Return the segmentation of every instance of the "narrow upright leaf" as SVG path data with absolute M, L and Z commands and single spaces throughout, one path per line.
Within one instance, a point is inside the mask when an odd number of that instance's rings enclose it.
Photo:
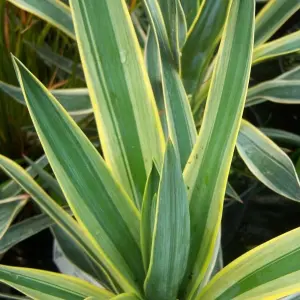
M 74 29 L 71 15 L 70 10 L 62 1 L 58 0 L 42 0 L 44 1 L 38 0 L 7 0 L 10 2 L 20 8 L 31 13 L 48 22 L 55 26 L 69 36 L 75 40 L 75 36 Z
M 241 125 L 237 142 L 237 148 L 240 155 L 250 170 L 258 179 L 272 190 L 284 196 L 293 200 L 300 201 L 300 185 L 298 177 L 292 162 L 288 156 L 273 142 L 255 127 L 248 122 L 244 120 Z
M 192 26 L 189 30 L 187 40 L 182 51 L 182 76 L 187 93 L 193 95 L 194 93 L 203 83 L 206 71 L 213 56 L 216 48 L 220 40 L 229 7 L 231 1 L 229 0 L 218 1 L 214 0 L 205 0 L 203 3 Z
M 151 167 L 152 159 L 161 166 L 162 156 L 162 150 L 164 145 L 163 134 L 153 94 L 143 61 L 141 52 L 127 8 L 125 0 L 119 1 L 77 0 L 70 1 L 81 58 L 90 94 L 105 159 L 112 173 L 123 186 L 134 201 L 137 207 L 141 207 L 142 197 L 148 173 Z
M 20 195 L 18 196 L 5 199 L 1 199 L 0 204 L 0 240 L 8 229 L 14 219 L 20 211 L 25 205 L 26 204 L 29 197 L 28 195 Z
M 92 244 L 97 245 L 102 262 L 112 273 L 125 291 L 133 291 L 138 292 L 141 287 L 144 274 L 139 246 L 139 214 L 131 201 L 112 176 L 100 155 L 88 139 L 59 103 L 35 77 L 26 69 L 24 65 L 15 58 L 14 62 L 18 78 L 34 125 L 53 171 L 76 218 L 85 231 Z
M 259 13 L 256 18 L 255 27 L 255 46 L 262 44 L 268 40 L 281 26 L 284 22 L 298 10 L 300 9 L 300 0 L 269 0 L 268 2 Z
M 144 0 L 145 8 L 147 12 L 156 43 L 156 48 L 159 66 L 161 74 L 160 78 L 162 83 L 164 107 L 163 113 L 166 113 L 168 128 L 168 134 L 174 143 L 176 151 L 179 153 L 182 169 L 183 169 L 191 152 L 195 142 L 196 136 L 196 130 L 189 102 L 179 74 L 179 67 L 172 49 L 160 6 L 158 0 Z M 173 6 L 177 0 L 173 0 Z
M 150 264 L 144 286 L 145 290 L 146 298 L 150 300 L 176 299 L 180 283 L 184 275 L 184 271 L 187 263 L 190 240 L 190 222 L 186 187 L 183 180 L 180 164 L 173 145 L 169 140 L 166 150 L 157 199 L 155 220 L 151 253 Z
M 154 164 L 147 181 L 144 194 L 141 218 L 141 248 L 144 266 L 145 271 L 149 270 L 148 269 L 151 251 L 152 245 L 152 240 L 154 225 L 157 198 L 160 176 Z
M 206 272 L 214 253 L 215 246 L 219 232 L 227 180 L 243 111 L 249 79 L 251 66 L 254 32 L 254 22 L 255 0 L 233 0 L 226 23 L 214 71 L 200 132 L 194 149 L 184 171 L 184 175 L 190 201 L 191 227 L 191 244 L 188 267 L 182 289 L 185 299 L 193 299 L 206 276 Z
M 181 4 L 185 13 L 185 15 L 188 29 L 191 26 L 194 21 L 196 17 L 202 2 L 204 1 L 202 0 L 181 0 Z

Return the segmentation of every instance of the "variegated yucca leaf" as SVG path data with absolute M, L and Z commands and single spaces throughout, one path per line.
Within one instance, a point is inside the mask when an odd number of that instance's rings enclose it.
M 262 103 L 265 101 L 271 101 L 276 103 L 289 104 L 300 104 L 300 67 L 295 68 L 282 74 L 276 78 L 272 80 L 261 83 L 252 87 L 248 90 L 246 106 L 250 106 Z
M 219 272 L 195 299 L 200 300 L 209 300 L 214 299 L 218 300 L 237 299 L 235 300 L 250 299 L 256 300 L 265 299 L 276 300 L 300 291 L 299 276 L 299 262 L 300 252 L 299 243 L 295 242 L 299 240 L 300 236 L 300 228 L 289 232 L 259 246 L 248 252 L 234 261 Z
M 194 21 L 188 32 L 187 40 L 182 50 L 182 55 L 181 59 L 182 63 L 182 77 L 187 93 L 193 95 L 196 90 L 198 90 L 200 85 L 203 84 L 204 78 L 209 64 L 219 43 L 223 29 L 230 1 L 226 0 L 225 1 L 205 0 L 202 4 Z
M 164 102 L 164 109 L 160 112 L 166 114 L 168 133 L 167 135 L 171 137 L 180 158 L 182 169 L 184 168 L 195 142 L 196 136 L 196 129 L 192 115 L 190 104 L 179 74 L 180 67 L 177 60 L 177 53 L 180 49 L 180 40 L 178 39 L 174 50 L 174 43 L 171 43 L 170 36 L 164 21 L 161 6 L 157 0 L 143 0 L 150 21 L 152 34 L 150 31 L 151 50 L 147 48 L 147 51 L 155 51 L 155 54 L 147 54 L 148 62 L 148 68 L 154 62 L 159 65 L 155 65 L 155 70 L 150 70 L 150 78 L 158 79 L 159 82 L 151 82 L 157 89 L 156 84 L 161 89 L 159 102 L 161 107 Z M 172 29 L 176 31 L 175 36 L 180 37 L 180 29 L 178 26 Z M 180 3 L 176 0 L 173 5 L 176 5 L 177 9 L 180 10 Z M 177 13 L 173 13 L 172 17 L 177 19 Z
M 7 0 L 10 2 L 20 8 L 31 13 L 48 22 L 59 29 L 72 38 L 75 39 L 74 28 L 70 11 L 69 7 L 60 0 Z
M 190 221 L 188 200 L 186 187 L 184 183 L 179 159 L 176 153 L 172 142 L 168 140 L 163 165 L 155 206 L 154 228 L 150 222 L 148 222 L 148 231 L 154 231 L 148 238 L 152 239 L 149 265 L 144 285 L 146 299 L 152 300 L 163 299 L 176 299 L 182 278 L 187 265 L 190 241 Z M 151 208 L 148 213 L 151 219 Z
M 293 1 L 287 0 L 269 0 L 267 4 L 263 8 L 256 17 L 255 36 L 255 46 L 261 45 L 269 39 L 283 24 L 290 17 L 297 11 L 300 9 L 300 0 L 294 0 Z
M 53 95 L 61 104 L 68 112 L 72 117 L 84 116 L 93 113 L 89 96 L 88 89 L 84 88 L 77 88 L 73 89 L 61 89 L 49 90 Z M 0 89 L 9 96 L 21 104 L 26 105 L 26 102 L 22 93 L 21 88 L 5 83 L 0 80 Z
M 94 112 L 105 160 L 112 173 L 125 189 L 137 207 L 141 207 L 142 197 L 148 173 L 153 159 L 158 166 L 161 165 L 164 142 L 162 130 L 150 83 L 142 59 L 142 55 L 126 5 L 124 1 L 104 1 L 92 0 L 88 1 L 70 0 L 81 59 Z M 105 30 L 98 30 L 105 27 Z
M 105 290 L 95 286 L 83 280 L 70 276 L 49 272 L 38 270 L 12 267 L 0 265 L 0 281 L 8 284 L 34 299 L 43 299 L 47 300 L 62 299 L 74 299 L 82 300 L 89 296 L 94 296 L 98 300 L 112 299 L 113 294 Z
M 57 101 L 16 58 L 14 62 L 19 81 L 33 122 L 50 164 L 68 202 L 86 237 L 98 250 L 98 254 L 107 268 L 118 278 L 120 285 L 126 290 L 139 292 L 144 273 L 139 247 L 139 213 L 128 196 L 115 180 L 98 152 L 76 124 Z M 108 222 L 114 225 L 107 227 Z
M 248 122 L 244 120 L 241 125 L 237 142 L 237 149 L 240 155 L 252 173 L 263 183 L 275 192 L 293 200 L 300 201 L 300 184 L 295 169 L 291 160 L 279 147 L 255 127 Z
M 187 164 L 184 174 L 190 201 L 191 229 L 191 243 L 188 267 L 182 289 L 187 285 L 186 299 L 192 299 L 196 294 L 204 279 L 211 260 L 213 256 L 215 244 L 219 233 L 226 184 L 245 101 L 251 66 L 254 30 L 254 17 L 255 1 L 241 0 L 239 1 L 232 1 L 218 55 L 201 128 L 196 145 Z M 238 26 L 243 21 L 244 27 Z

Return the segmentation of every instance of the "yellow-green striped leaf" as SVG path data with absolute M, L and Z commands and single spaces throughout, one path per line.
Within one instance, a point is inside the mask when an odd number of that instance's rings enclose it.
M 149 270 L 148 269 L 151 251 L 152 245 L 152 240 L 154 225 L 155 216 L 157 199 L 158 188 L 159 186 L 160 176 L 154 164 L 147 181 L 144 194 L 143 201 L 141 217 L 141 248 L 144 266 L 145 271 Z
M 100 267 L 96 264 L 94 262 L 82 249 L 77 243 L 72 240 L 69 235 L 64 232 L 59 226 L 56 225 L 51 227 L 51 230 L 54 236 L 64 255 L 75 265 L 80 269 L 87 274 L 91 276 L 96 280 L 105 288 L 114 292 L 118 291 L 116 287 L 112 281 L 109 281 L 106 275 Z
M 137 207 L 141 207 L 142 197 L 148 173 L 151 167 L 152 159 L 159 165 L 161 164 L 164 143 L 162 130 L 150 83 L 145 68 L 141 52 L 127 8 L 125 1 L 70 0 L 81 58 L 90 94 L 105 159 L 112 173 L 123 186 L 134 201 Z M 98 30 L 105 27 L 105 30 Z
M 263 128 L 261 127 L 258 129 L 268 137 L 273 140 L 295 146 L 300 147 L 300 136 L 296 134 L 282 130 L 273 128 Z
M 198 300 L 209 300 L 213 299 L 218 300 L 237 299 L 235 300 L 249 299 L 258 300 L 263 299 L 276 300 L 300 291 L 300 282 L 299 284 L 300 268 L 299 262 L 300 258 L 300 248 L 297 242 L 300 238 L 300 229 L 295 229 L 255 248 L 237 259 L 220 271 L 195 299 Z
M 28 195 L 24 195 L 20 195 L 0 200 L 0 240 L 6 232 L 16 216 L 25 205 L 26 204 L 29 197 Z
M 50 23 L 59 29 L 72 38 L 75 39 L 74 29 L 71 15 L 70 10 L 67 5 L 65 5 L 62 1 L 58 0 L 7 0 L 10 2 L 20 8 L 33 14 L 46 21 Z
M 182 64 L 182 76 L 187 94 L 193 94 L 203 83 L 206 71 L 217 47 L 219 43 L 228 11 L 230 0 L 214 1 L 216 0 L 205 0 L 203 3 L 191 27 L 188 32 L 187 40 L 183 48 L 181 60 Z
M 278 80 L 274 79 L 276 80 L 267 81 L 252 87 L 248 90 L 246 106 L 250 106 L 262 103 L 266 101 L 269 101 L 277 103 L 288 104 L 300 104 L 300 80 Z
M 125 294 L 121 294 L 112 298 L 112 300 L 140 300 L 140 299 L 137 295 L 133 294 L 129 294 L 127 293 Z
M 146 298 L 150 300 L 167 299 L 176 299 L 179 287 L 187 264 L 190 240 L 190 223 L 187 194 L 186 187 L 183 180 L 180 162 L 170 139 L 167 144 L 157 198 L 155 218 L 152 245 L 150 261 L 149 267 L 145 281 L 144 286 Z
M 100 155 L 88 139 L 59 103 L 35 77 L 26 69 L 24 65 L 15 58 L 14 62 L 18 78 L 34 125 L 50 164 L 68 202 L 76 218 L 85 231 L 86 237 L 98 248 L 101 259 L 105 265 L 126 291 L 138 291 L 142 284 L 144 273 L 139 246 L 139 221 L 140 215 L 127 195 L 114 179 Z
M 41 214 L 36 216 L 35 216 L 13 225 L 9 228 L 4 236 L 0 240 L 0 254 L 2 254 L 20 242 L 32 236 L 49 227 L 55 223 L 50 217 L 45 214 Z
M 255 127 L 248 122 L 244 120 L 241 125 L 237 142 L 237 150 L 251 172 L 263 183 L 268 187 L 279 194 L 296 201 L 300 201 L 300 183 L 293 164 L 289 157 L 273 142 Z
M 76 88 L 74 89 L 60 89 L 50 90 L 51 93 L 72 116 L 85 115 L 91 114 L 93 112 L 91 106 L 88 90 L 85 88 Z M 13 86 L 4 82 L 0 81 L 0 89 L 15 100 L 21 104 L 26 105 L 26 104 L 21 88 Z
M 81 64 L 77 64 L 72 60 L 68 58 L 58 54 L 51 49 L 48 45 L 44 46 L 39 46 L 29 43 L 25 43 L 30 46 L 45 63 L 58 68 L 59 69 L 80 79 L 85 82 L 85 80 Z
M 77 300 L 84 299 L 88 296 L 93 296 L 100 300 L 112 299 L 113 294 L 105 290 L 95 286 L 83 280 L 74 277 L 51 272 L 31 269 L 12 267 L 0 265 L 0 281 L 13 287 L 27 295 L 36 299 L 50 300 L 61 299 L 71 299 Z
M 255 48 L 253 55 L 253 63 L 256 64 L 268 59 L 298 51 L 300 50 L 300 30 L 299 30 L 294 33 L 286 35 L 283 37 L 267 43 L 261 45 Z
M 256 18 L 255 29 L 255 46 L 262 44 L 268 40 L 283 24 L 290 17 L 297 11 L 300 9 L 300 0 L 270 0 L 263 8 L 259 13 Z
M 262 103 L 266 101 L 271 101 L 276 103 L 291 104 L 298 104 L 300 101 L 300 94 L 299 96 L 300 88 L 300 67 L 296 67 L 289 71 L 282 74 L 276 78 L 251 87 L 248 91 L 247 97 L 246 106 L 256 105 Z
M 157 0 L 144 0 L 145 7 L 147 12 L 156 43 L 159 59 L 158 61 L 160 69 L 164 100 L 164 114 L 166 112 L 168 128 L 168 134 L 174 143 L 176 150 L 179 154 L 182 168 L 184 167 L 190 154 L 196 138 L 196 130 L 187 96 L 178 72 L 178 65 L 172 51 L 166 28 L 164 22 L 159 4 Z
M 102 264 L 99 259 L 99 250 L 96 246 L 92 244 L 85 232 L 71 216 L 66 212 L 50 197 L 44 192 L 34 180 L 30 177 L 28 173 L 17 164 L 13 161 L 5 157 L 0 155 L 0 167 L 13 179 L 29 194 L 32 196 L 32 197 L 46 214 L 53 219 L 55 223 L 67 233 L 86 253 L 103 271 L 106 274 L 107 278 L 111 278 L 109 276 L 103 268 Z
M 191 227 L 191 244 L 188 268 L 182 288 L 185 299 L 192 299 L 197 292 L 206 276 L 206 272 L 213 256 L 216 242 L 219 232 L 224 198 L 229 171 L 245 101 L 251 66 L 253 45 L 255 0 L 233 0 L 226 23 L 215 67 L 202 123 L 196 145 L 187 164 L 184 174 L 190 201 Z
M 191 26 L 195 19 L 202 2 L 204 1 L 202 0 L 181 0 L 181 4 L 184 11 L 187 24 L 188 29 Z

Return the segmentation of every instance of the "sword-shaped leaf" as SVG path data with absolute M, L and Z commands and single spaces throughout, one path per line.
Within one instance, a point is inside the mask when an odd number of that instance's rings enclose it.
M 237 142 L 237 149 L 244 162 L 245 162 L 251 172 L 264 184 L 275 192 L 293 200 L 300 201 L 300 183 L 293 164 L 289 157 L 271 140 L 247 121 L 243 120 L 241 125 Z
M 3 266 L 5 265 L 0 265 L 0 281 L 9 285 L 29 296 L 35 299 L 51 300 L 58 299 L 67 299 L 82 300 L 89 296 L 94 296 L 98 300 L 104 300 L 113 298 L 113 294 L 101 288 L 95 286 L 83 280 L 74 277 L 51 272 L 44 271 L 26 268 Z
M 243 111 L 251 68 L 254 30 L 254 22 L 255 0 L 234 0 L 231 5 L 220 47 L 205 110 L 202 124 L 197 141 L 186 167 L 184 174 L 190 201 L 191 227 L 191 244 L 188 268 L 182 288 L 186 299 L 192 299 L 197 292 L 206 276 L 207 269 L 213 256 L 216 242 L 219 232 L 224 198 L 229 171 Z
M 10 2 L 20 8 L 33 14 L 46 21 L 50 23 L 59 29 L 72 38 L 75 39 L 75 35 L 74 30 L 72 19 L 69 7 L 59 0 L 42 0 L 44 1 L 38 0 L 7 0 Z
M 76 218 L 86 233 L 85 234 L 92 244 L 98 247 L 100 256 L 104 264 L 114 275 L 125 290 L 138 292 L 141 286 L 144 274 L 139 246 L 139 214 L 127 195 L 114 179 L 100 155 L 88 139 L 59 103 L 35 77 L 28 71 L 24 65 L 15 58 L 14 63 L 18 78 L 34 125 L 50 164 L 68 202 Z
M 282 25 L 290 17 L 298 10 L 300 9 L 300 0 L 294 0 L 292 1 L 288 0 L 270 0 L 263 8 L 256 17 L 255 30 L 255 46 L 262 44 L 268 40 Z
M 172 142 L 168 140 L 157 198 L 150 262 L 144 285 L 146 299 L 152 300 L 165 299 L 176 299 L 180 284 L 187 264 L 190 241 L 190 222 L 187 193 L 183 178 L 179 159 L 176 153 Z
M 90 94 L 101 142 L 102 148 L 106 162 L 113 174 L 123 186 L 138 208 L 141 208 L 142 197 L 148 173 L 151 167 L 152 159 L 159 165 L 161 164 L 164 143 L 162 130 L 155 101 L 138 42 L 128 11 L 125 1 L 71 0 L 70 3 L 72 11 L 82 64 Z

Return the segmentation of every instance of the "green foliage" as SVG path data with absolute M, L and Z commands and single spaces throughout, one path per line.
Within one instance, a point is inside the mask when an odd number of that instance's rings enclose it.
M 14 56 L 13 61 L 20 88 L 1 83 L 0 87 L 28 108 L 33 124 L 56 178 L 44 172 L 45 161 L 29 162 L 32 166 L 26 171 L 13 161 L 0 155 L 0 166 L 27 194 L 20 195 L 20 188 L 13 182 L 1 189 L 8 205 L 15 205 L 10 214 L 15 214 L 27 200 L 28 194 L 45 213 L 7 229 L 11 221 L 9 211 L 4 211 L 1 226 L 4 237 L 0 249 L 6 250 L 12 245 L 29 236 L 27 228 L 31 228 L 32 233 L 54 224 L 53 232 L 68 258 L 102 284 L 102 289 L 74 277 L 37 270 L 0 266 L 0 280 L 30 297 L 38 299 L 146 299 L 150 300 L 203 299 L 277 299 L 300 291 L 299 277 L 300 271 L 299 257 L 300 247 L 295 241 L 299 239 L 300 230 L 296 229 L 248 252 L 224 268 L 220 262 L 220 230 L 225 191 L 240 201 L 238 196 L 227 182 L 235 146 L 252 173 L 269 188 L 295 201 L 300 201 L 299 181 L 293 164 L 287 155 L 266 136 L 282 139 L 283 132 L 265 129 L 261 131 L 241 118 L 245 104 L 250 106 L 266 100 L 299 101 L 289 88 L 298 86 L 298 69 L 293 70 L 273 80 L 247 90 L 252 65 L 283 54 L 299 50 L 298 32 L 271 42 L 267 41 L 288 17 L 298 9 L 299 1 L 279 8 L 277 0 L 270 0 L 255 21 L 255 0 L 223 0 L 219 7 L 214 0 L 188 0 L 184 5 L 178 0 L 143 0 L 143 9 L 140 3 L 130 2 L 130 7 L 138 10 L 131 20 L 126 0 L 70 0 L 70 9 L 55 0 L 48 0 L 47 5 L 34 1 L 10 0 L 16 4 L 49 21 L 77 41 L 82 67 L 76 62 L 73 74 L 67 59 L 40 48 L 34 50 L 48 62 L 80 80 L 83 69 L 88 89 L 57 91 L 50 92 L 28 69 L 34 70 L 26 60 L 24 64 Z M 82 118 L 93 111 L 103 152 L 103 158 L 76 122 L 75 113 Z M 48 195 L 33 178 L 37 175 L 54 197 Z M 211 29 L 207 38 L 205 27 L 218 19 L 218 26 Z M 61 23 L 57 18 L 57 8 L 66 15 L 66 19 Z M 286 91 L 284 100 L 278 88 L 278 82 Z M 148 43 L 143 43 L 146 28 Z M 142 46 L 145 51 L 146 65 L 143 60 Z M 294 137 L 286 136 L 285 141 L 290 142 Z M 199 40 L 209 44 L 197 46 Z M 206 102 L 203 114 L 198 113 Z M 255 23 L 259 25 L 259 31 L 255 32 Z M 202 51 L 206 56 L 198 59 Z

